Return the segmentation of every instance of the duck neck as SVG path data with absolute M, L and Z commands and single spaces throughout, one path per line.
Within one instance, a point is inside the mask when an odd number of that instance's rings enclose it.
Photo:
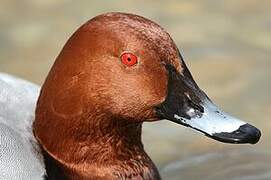
M 48 178 L 49 179 L 90 179 L 124 179 L 128 178 L 135 179 L 160 179 L 160 177 L 156 167 L 144 150 L 141 138 L 142 126 L 142 122 L 132 122 L 128 120 L 109 118 L 104 118 L 104 119 L 85 121 L 76 121 L 77 125 L 66 128 L 70 130 L 63 132 L 59 130 L 55 138 L 59 143 L 52 148 L 54 149 L 45 149 L 44 154 Z M 80 122 L 90 122 L 88 125 L 84 124 L 80 124 Z M 59 139 L 59 137 L 65 137 L 65 139 Z

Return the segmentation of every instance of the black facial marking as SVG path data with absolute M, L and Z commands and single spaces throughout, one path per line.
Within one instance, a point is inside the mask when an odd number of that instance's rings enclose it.
M 196 116 L 201 117 L 204 110 L 202 105 L 202 101 L 206 96 L 198 87 L 193 79 L 184 62 L 183 63 L 183 70 L 182 74 L 178 72 L 174 66 L 168 64 L 164 65 L 168 72 L 168 87 L 167 96 L 164 102 L 156 107 L 156 111 L 159 117 L 168 119 L 175 122 L 179 121 L 173 116 L 178 114 L 178 116 L 186 119 L 190 119 Z M 193 113 L 189 113 L 188 114 L 189 110 L 193 110 Z

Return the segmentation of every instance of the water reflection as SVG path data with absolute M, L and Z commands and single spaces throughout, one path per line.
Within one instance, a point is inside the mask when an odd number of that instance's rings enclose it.
M 177 160 L 172 162 L 165 166 L 160 169 L 165 179 L 192 179 L 215 180 L 219 179 L 222 180 L 226 180 L 230 179 L 237 180 L 245 180 L 266 179 L 270 179 L 271 172 L 270 169 L 271 158 L 265 158 L 271 155 L 266 152 L 261 152 L 253 150 L 250 151 L 246 150 L 231 150 L 225 151 L 216 151 L 198 155 L 192 155 L 183 159 Z

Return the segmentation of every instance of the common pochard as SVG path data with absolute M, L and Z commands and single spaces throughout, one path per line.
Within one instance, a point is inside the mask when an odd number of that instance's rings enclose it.
M 258 129 L 221 111 L 196 84 L 191 75 L 176 45 L 168 33 L 157 24 L 141 16 L 123 13 L 107 13 L 95 17 L 80 27 L 70 38 L 58 56 L 43 85 L 38 99 L 33 127 L 35 139 L 27 144 L 31 148 L 37 139 L 42 157 L 35 153 L 29 153 L 27 158 L 34 163 L 40 162 L 38 170 L 45 168 L 43 177 L 48 180 L 63 179 L 161 179 L 156 167 L 144 150 L 141 138 L 142 126 L 143 122 L 157 121 L 164 119 L 192 128 L 213 139 L 228 143 L 257 143 L 261 134 Z

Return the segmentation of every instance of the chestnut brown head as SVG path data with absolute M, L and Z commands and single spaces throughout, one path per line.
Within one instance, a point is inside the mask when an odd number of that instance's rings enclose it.
M 157 24 L 145 18 L 136 15 L 121 13 L 108 13 L 93 18 L 77 30 L 68 41 L 57 58 L 43 86 L 38 103 L 34 128 L 36 137 L 41 141 L 52 143 L 50 134 L 44 133 L 52 127 L 67 128 L 67 130 L 77 126 L 85 126 L 92 121 L 100 120 L 96 117 L 105 117 L 117 120 L 124 120 L 131 123 L 166 119 L 192 128 L 202 132 L 206 135 L 223 142 L 240 143 L 255 143 L 259 140 L 260 132 L 252 126 L 236 119 L 219 110 L 196 84 L 186 66 L 175 44 L 168 33 Z

